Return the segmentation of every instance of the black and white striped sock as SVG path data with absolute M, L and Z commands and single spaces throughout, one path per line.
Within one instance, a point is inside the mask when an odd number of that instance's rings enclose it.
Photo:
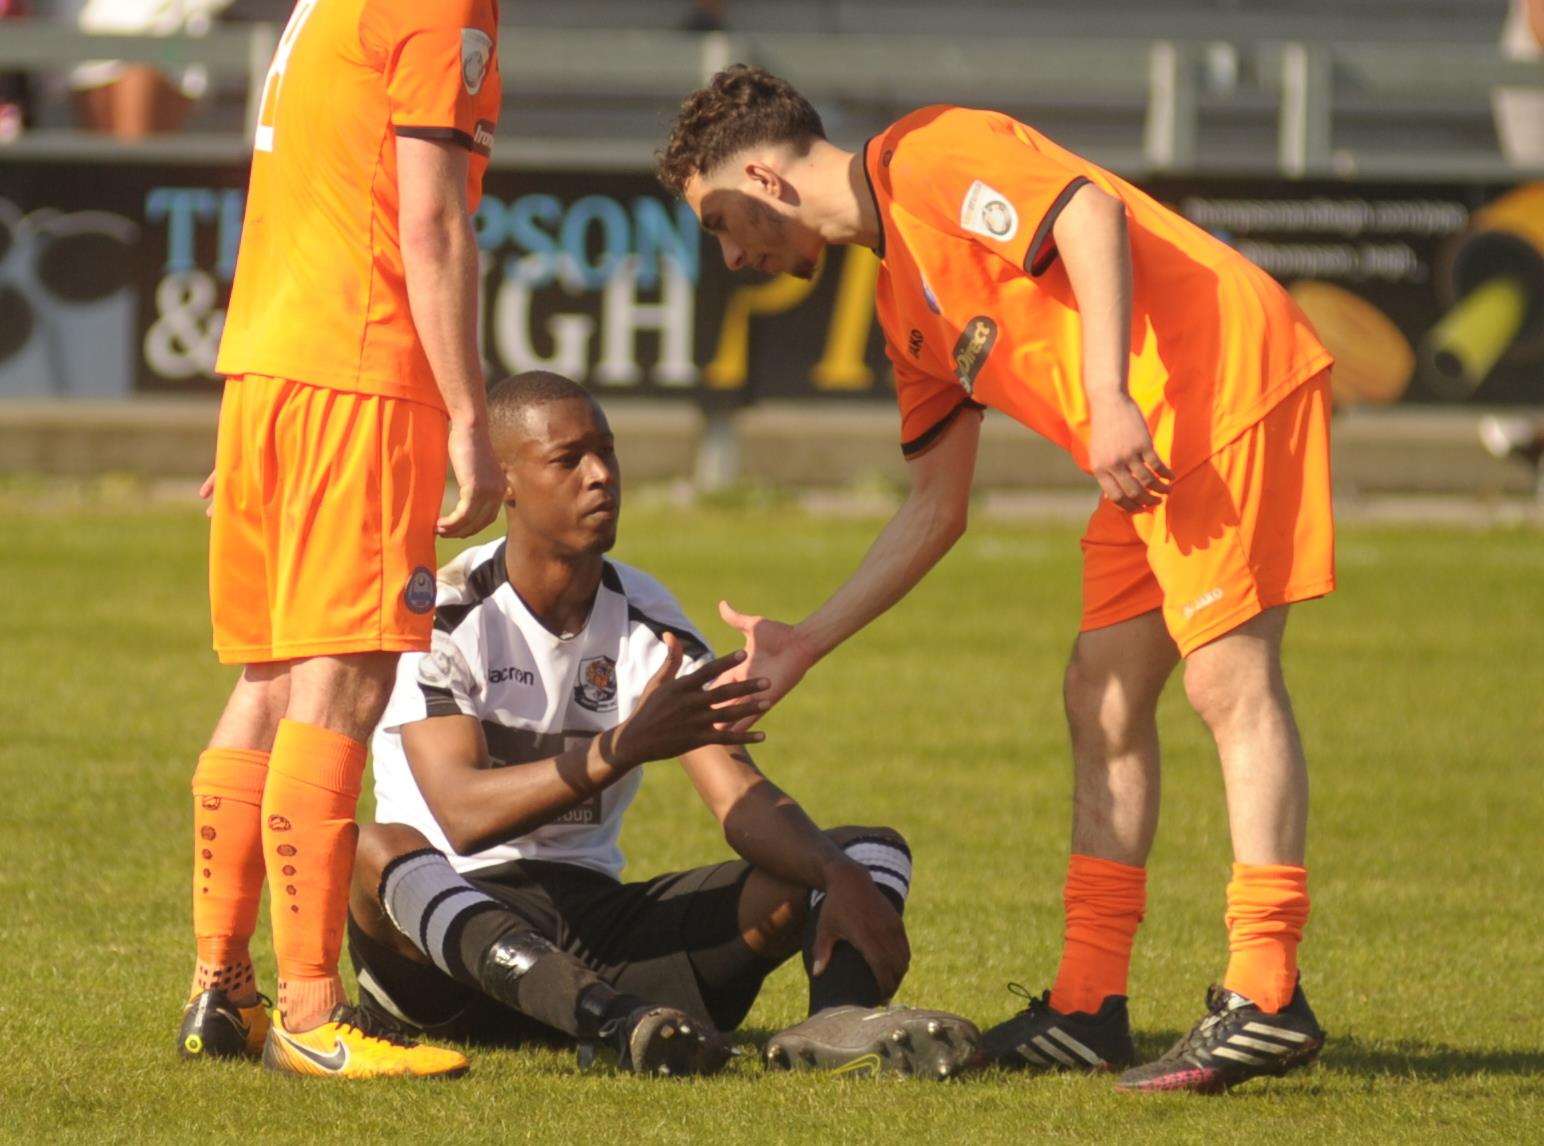
M 859 836 L 842 846 L 848 856 L 865 868 L 879 888 L 899 911 L 903 911 L 909 888 L 912 872 L 912 858 L 908 846 L 900 836 Z M 812 891 L 810 895 L 810 907 L 816 908 L 824 896 L 824 892 Z
M 560 950 L 504 904 L 482 892 L 457 873 L 443 854 L 433 849 L 422 849 L 397 857 L 384 869 L 379 889 L 380 900 L 395 927 L 447 975 L 480 990 L 556 1030 L 580 1037 L 591 1037 L 611 1019 L 629 1015 L 643 1000 L 616 991 L 575 957 Z
M 848 943 L 837 943 L 823 974 L 809 978 L 809 1014 L 814 1014 L 829 1007 L 843 1005 L 877 1006 L 885 1001 L 872 971 L 857 950 Z M 899 912 L 903 913 L 912 875 L 912 860 L 909 848 L 898 833 L 861 835 L 844 844 L 843 849 L 850 857 L 866 869 L 878 888 Z M 807 975 L 813 967 L 814 947 L 824 892 L 812 891 L 809 898 L 810 907 L 804 935 L 804 961 Z
M 477 916 L 490 912 L 507 912 L 507 907 L 477 889 L 457 873 L 443 854 L 434 849 L 420 849 L 395 858 L 384 868 L 379 889 L 381 903 L 399 931 L 446 974 L 465 982 L 474 982 L 475 963 L 468 965 L 460 941 L 468 923 Z

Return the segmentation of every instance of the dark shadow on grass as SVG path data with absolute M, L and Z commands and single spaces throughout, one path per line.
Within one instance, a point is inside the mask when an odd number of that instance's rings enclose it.
M 1134 1031 L 1132 1035 L 1136 1050 L 1138 1061 L 1144 1063 L 1152 1060 L 1165 1053 L 1182 1036 L 1183 1032 L 1172 1030 L 1147 1031 Z
M 1437 1081 L 1486 1074 L 1500 1075 L 1537 1076 L 1544 1074 L 1544 1050 L 1508 1050 L 1456 1047 L 1416 1040 L 1399 1040 L 1369 1043 L 1352 1036 L 1336 1037 L 1332 1032 L 1319 1061 L 1330 1069 L 1371 1077 L 1406 1077 Z
M 1544 1050 L 1507 1050 L 1457 1047 L 1417 1040 L 1365 1041 L 1353 1036 L 1336 1036 L 1332 1031 L 1317 1063 L 1327 1070 L 1365 1077 L 1397 1077 L 1436 1081 L 1482 1075 L 1544 1076 Z M 1164 1053 L 1183 1035 L 1181 1031 L 1164 1030 L 1133 1033 L 1140 1061 L 1146 1062 Z

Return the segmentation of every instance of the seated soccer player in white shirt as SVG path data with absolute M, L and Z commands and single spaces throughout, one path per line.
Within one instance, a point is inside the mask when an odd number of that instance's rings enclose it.
M 534 1037 L 576 1039 L 583 1057 L 612 1050 L 623 1069 L 660 1074 L 711 1074 L 730 1057 L 725 1032 L 742 1022 L 768 973 L 801 950 L 809 979 L 809 1018 L 770 1039 L 763 1054 L 769 1068 L 881 1071 L 948 1078 L 973 1055 L 979 1034 L 970 1022 L 945 1012 L 886 1006 L 907 971 L 910 954 L 902 918 L 912 860 L 906 841 L 889 827 L 818 829 L 795 802 L 759 772 L 744 747 L 763 736 L 732 725 L 764 709 L 762 681 L 712 685 L 743 653 L 717 658 L 659 581 L 605 557 L 616 539 L 622 489 L 612 435 L 603 411 L 582 387 L 556 374 L 532 371 L 494 385 L 487 401 L 494 443 L 507 479 L 505 538 L 465 551 L 438 574 L 421 569 L 406 589 L 409 607 L 438 608 L 432 650 L 402 658 L 395 690 L 373 742 L 378 821 L 360 832 L 348 935 L 364 1010 L 378 1031 L 508 1043 Z M 618 834 L 645 763 L 676 757 L 740 858 L 624 884 Z

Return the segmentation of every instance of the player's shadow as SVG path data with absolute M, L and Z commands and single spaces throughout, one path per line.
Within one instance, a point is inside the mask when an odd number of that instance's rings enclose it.
M 1353 1036 L 1336 1036 L 1332 1031 L 1317 1063 L 1328 1070 L 1372 1078 L 1405 1078 L 1422 1081 L 1438 1081 L 1482 1075 L 1521 1076 L 1535 1077 L 1544 1074 L 1544 1050 L 1508 1050 L 1454 1047 L 1420 1040 L 1394 1040 L 1370 1043 Z M 1184 1032 L 1159 1030 L 1134 1034 L 1139 1060 L 1145 1062 L 1167 1051 Z
M 1510 1050 L 1454 1047 L 1420 1040 L 1396 1040 L 1372 1044 L 1348 1035 L 1338 1038 L 1331 1034 L 1321 1059 L 1336 1069 L 1371 1077 L 1406 1077 L 1423 1080 L 1443 1080 L 1486 1074 L 1532 1076 L 1544 1075 L 1544 1050 Z

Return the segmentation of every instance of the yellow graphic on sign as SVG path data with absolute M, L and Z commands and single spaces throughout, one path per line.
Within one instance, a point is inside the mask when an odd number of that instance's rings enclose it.
M 855 246 L 848 248 L 833 305 L 824 352 L 811 371 L 811 379 L 817 389 L 831 391 L 865 390 L 873 383 L 873 372 L 865 362 L 865 352 L 874 317 L 875 305 L 874 293 L 881 262 L 868 248 Z
M 810 280 L 803 280 L 783 274 L 768 282 L 736 289 L 726 308 L 716 352 L 703 371 L 704 382 L 710 389 L 729 390 L 743 388 L 747 378 L 750 329 L 752 316 L 780 314 L 792 309 L 806 299 L 819 281 L 827 260 L 823 255 Z

